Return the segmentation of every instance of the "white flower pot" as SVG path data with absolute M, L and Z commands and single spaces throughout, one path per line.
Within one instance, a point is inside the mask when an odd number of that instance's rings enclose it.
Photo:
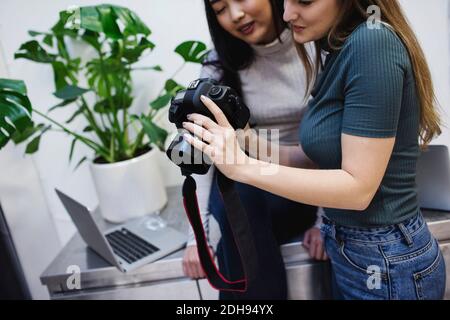
M 142 155 L 132 159 L 120 162 L 109 164 L 102 164 L 90 163 L 90 169 L 96 189 L 99 202 L 99 206 L 103 217 L 107 220 L 114 223 L 120 223 L 132 218 L 143 216 L 160 210 L 167 204 L 167 193 L 160 172 L 158 161 L 158 152 L 155 147 L 152 150 Z

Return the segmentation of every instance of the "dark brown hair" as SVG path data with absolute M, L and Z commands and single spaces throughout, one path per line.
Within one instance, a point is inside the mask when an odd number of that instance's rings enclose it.
M 244 41 L 233 36 L 219 24 L 216 14 L 213 9 L 209 0 L 204 0 L 207 20 L 212 40 L 218 56 L 218 60 L 212 61 L 205 60 L 205 65 L 214 65 L 223 71 L 222 83 L 234 88 L 241 96 L 242 94 L 240 79 L 237 72 L 250 66 L 254 60 L 254 52 L 250 45 Z M 271 6 L 274 26 L 278 37 L 287 26 L 283 19 L 283 0 L 268 0 Z

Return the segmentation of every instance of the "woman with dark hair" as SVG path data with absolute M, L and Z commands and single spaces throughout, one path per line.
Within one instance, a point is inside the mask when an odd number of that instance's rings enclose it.
M 194 113 L 184 127 L 201 139 L 186 135 L 188 141 L 211 158 L 218 169 L 229 178 L 302 203 L 324 207 L 325 213 L 322 229 L 327 254 L 330 258 L 336 286 L 336 297 L 347 299 L 443 299 L 446 283 L 445 262 L 438 243 L 429 231 L 419 208 L 415 181 L 417 160 L 420 153 L 420 146 L 424 147 L 441 132 L 431 76 L 424 54 L 397 0 L 285 0 L 284 20 L 291 24 L 295 41 L 301 46 L 314 40 L 327 54 L 323 71 L 317 78 L 307 110 L 300 127 L 301 147 L 281 148 L 280 160 L 297 154 L 298 168 L 255 160 L 251 162 L 243 150 L 235 147 L 238 143 L 236 136 L 220 109 L 209 98 L 201 98 L 218 122 Z M 272 167 L 275 172 L 272 176 L 261 175 L 261 168 Z M 320 169 L 304 169 L 312 160 L 319 165 Z M 304 60 L 305 67 L 310 68 L 309 62 Z M 220 161 L 226 155 L 227 162 Z
M 214 47 L 208 56 L 200 76 L 212 78 L 237 90 L 251 110 L 250 128 L 257 130 L 270 130 L 274 138 L 276 129 L 279 133 L 279 143 L 288 146 L 298 145 L 299 141 L 297 132 L 307 99 L 306 75 L 292 38 L 292 33 L 283 20 L 283 2 L 279 0 L 205 0 L 206 14 Z M 251 289 L 244 293 L 220 292 L 220 299 L 287 299 L 286 273 L 280 250 L 280 246 L 305 232 L 303 245 L 307 248 L 312 258 L 320 260 L 326 259 L 321 240 L 317 208 L 279 197 L 254 187 L 238 183 L 236 187 L 249 217 L 260 260 L 261 273 L 265 276 Z M 243 278 L 239 254 L 228 223 L 223 203 L 216 184 L 212 183 L 215 171 L 212 167 L 207 176 L 196 176 L 198 201 L 205 229 L 208 230 L 208 214 L 212 214 L 220 225 L 221 237 L 217 249 L 217 254 L 220 270 L 228 280 L 237 280 Z M 183 261 L 183 268 L 186 275 L 193 278 L 202 278 L 204 274 L 199 260 L 194 236 L 191 229 L 188 244 Z

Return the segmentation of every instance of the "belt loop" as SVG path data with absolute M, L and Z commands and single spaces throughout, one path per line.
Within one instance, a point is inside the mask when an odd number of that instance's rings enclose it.
M 413 245 L 413 241 L 411 236 L 408 230 L 403 223 L 399 223 L 398 226 L 406 241 L 409 247 L 411 247 Z
M 329 236 L 334 240 L 340 244 L 341 244 L 342 240 L 337 234 L 336 229 L 336 225 L 334 221 L 332 221 L 325 217 L 323 217 L 323 221 L 325 225 L 329 228 Z
M 335 241 L 336 239 L 336 229 L 334 224 L 333 223 L 329 225 L 330 227 L 331 236 Z
M 330 231 L 332 239 L 333 239 L 338 242 L 339 242 L 338 237 L 336 233 L 336 226 L 334 222 L 330 221 L 329 228 L 330 226 Z

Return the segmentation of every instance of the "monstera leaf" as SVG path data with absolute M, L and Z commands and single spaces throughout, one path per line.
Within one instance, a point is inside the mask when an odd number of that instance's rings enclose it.
M 186 41 L 179 45 L 175 50 L 175 52 L 179 54 L 185 61 L 186 62 L 200 63 L 203 61 L 206 56 L 208 52 L 206 45 L 204 43 L 197 41 Z
M 124 7 L 117 6 L 106 4 L 83 7 L 80 8 L 79 13 L 73 13 L 80 15 L 81 28 L 95 32 L 103 32 L 108 38 L 119 39 L 132 35 L 142 35 L 147 36 L 151 33 L 150 29 L 146 26 L 134 12 Z M 123 26 L 122 29 L 119 25 Z
M 6 79 L 0 79 L 0 149 L 6 145 L 16 132 L 26 132 L 31 127 L 33 127 L 33 123 L 31 119 L 32 106 L 27 96 L 27 93 L 25 85 L 23 81 Z

